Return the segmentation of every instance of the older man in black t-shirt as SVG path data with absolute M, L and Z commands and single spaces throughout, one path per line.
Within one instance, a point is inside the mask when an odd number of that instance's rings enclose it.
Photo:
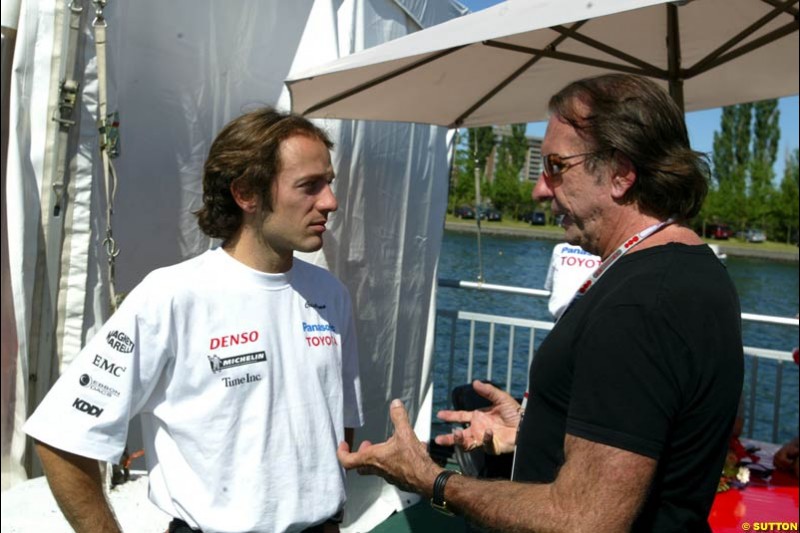
M 396 484 L 428 496 L 438 508 L 462 513 L 494 529 L 520 531 L 709 531 L 707 518 L 717 486 L 741 390 L 743 374 L 739 300 L 724 267 L 687 224 L 699 211 L 707 190 L 707 167 L 701 155 L 691 150 L 682 113 L 663 90 L 649 80 L 629 75 L 605 75 L 572 83 L 550 99 L 551 115 L 542 148 L 544 170 L 533 192 L 534 199 L 551 202 L 554 215 L 561 215 L 567 241 L 601 257 L 604 264 L 587 280 L 538 351 L 530 371 L 530 389 L 525 412 L 507 393 L 477 381 L 474 389 L 493 403 L 488 411 L 438 413 L 446 421 L 468 423 L 470 428 L 437 438 L 437 443 L 516 454 L 513 481 L 486 481 L 455 476 L 432 463 L 413 434 L 401 403 L 395 400 L 390 411 L 397 431 L 385 444 L 364 444 L 354 454 L 342 443 L 338 457 L 345 467 L 379 475 Z

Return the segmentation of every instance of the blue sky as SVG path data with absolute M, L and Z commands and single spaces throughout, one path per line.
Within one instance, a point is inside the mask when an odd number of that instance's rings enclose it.
M 777 180 L 781 179 L 783 175 L 785 159 L 787 154 L 798 147 L 798 118 L 800 111 L 798 104 L 798 95 L 779 99 L 781 137 L 775 171 Z M 687 113 L 686 120 L 692 146 L 696 150 L 711 153 L 713 149 L 713 135 L 720 127 L 721 108 L 712 109 Z M 481 10 L 499 3 L 504 0 L 457 0 L 473 11 Z M 527 129 L 528 134 L 543 137 L 546 123 L 530 123 Z

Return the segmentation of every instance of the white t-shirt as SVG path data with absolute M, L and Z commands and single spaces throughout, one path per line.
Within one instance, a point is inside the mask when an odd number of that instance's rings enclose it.
M 239 263 L 220 248 L 171 267 L 159 269 L 147 276 L 72 363 L 25 425 L 27 434 L 60 449 L 105 461 L 118 462 L 125 447 L 129 419 L 141 413 L 151 500 L 165 512 L 207 532 L 298 531 L 336 514 L 345 501 L 344 472 L 336 458 L 337 445 L 344 439 L 344 427 L 359 427 L 363 424 L 355 331 L 348 292 L 328 271 L 294 258 L 292 270 L 283 274 L 264 274 Z
M 577 246 L 566 243 L 559 243 L 554 247 L 544 288 L 551 291 L 548 309 L 556 320 L 561 316 L 582 284 L 601 264 L 601 259 Z

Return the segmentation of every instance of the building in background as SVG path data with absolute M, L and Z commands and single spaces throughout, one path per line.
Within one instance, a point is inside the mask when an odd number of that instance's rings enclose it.
M 519 178 L 521 182 L 528 180 L 535 182 L 539 177 L 542 171 L 541 164 L 541 148 L 543 139 L 539 137 L 530 136 L 526 136 L 528 147 L 524 164 L 520 171 Z M 492 129 L 495 136 L 495 145 L 491 153 L 487 159 L 486 168 L 486 180 L 490 183 L 494 181 L 495 173 L 497 148 L 504 138 L 508 138 L 512 136 L 511 124 L 501 126 L 493 126 Z

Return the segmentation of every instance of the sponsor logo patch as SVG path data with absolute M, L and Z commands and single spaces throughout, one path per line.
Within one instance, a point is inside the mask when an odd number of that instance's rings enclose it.
M 599 260 L 592 258 L 587 258 L 571 256 L 561 256 L 561 262 L 562 266 L 575 266 L 587 268 L 594 268 L 599 267 L 601 263 Z
M 309 324 L 303 321 L 302 326 L 304 332 L 336 332 L 335 326 L 328 324 Z
M 250 383 L 255 383 L 261 380 L 261 375 L 257 374 L 251 374 L 247 373 L 245 376 L 232 378 L 227 377 L 223 377 L 222 381 L 227 389 L 228 388 Z
M 307 345 L 311 347 L 334 346 L 338 346 L 338 342 L 335 335 L 330 334 L 328 335 L 324 335 L 306 336 Z
M 110 362 L 110 361 L 101 355 L 97 354 L 92 362 L 94 366 L 116 377 L 120 377 L 127 369 L 127 367 L 120 366 L 115 363 Z
M 326 305 L 307 301 L 305 303 L 305 308 L 314 308 L 319 310 L 326 309 Z
M 258 331 L 254 330 L 248 332 L 244 332 L 216 337 L 210 338 L 209 349 L 212 350 L 216 350 L 220 348 L 224 348 L 246 344 L 255 342 L 259 339 L 259 335 Z
M 98 417 L 103 413 L 104 409 L 94 405 L 78 397 L 75 400 L 72 405 L 74 408 L 90 416 Z
M 108 333 L 106 340 L 109 345 L 110 346 L 117 351 L 123 353 L 130 353 L 133 351 L 135 344 L 127 335 L 120 331 L 115 330 Z
M 212 370 L 215 374 L 227 369 L 240 366 L 259 363 L 267 361 L 267 357 L 264 351 L 249 353 L 225 358 L 221 358 L 216 355 L 207 356 Z
M 108 397 L 117 397 L 120 395 L 119 391 L 92 378 L 88 374 L 84 374 L 79 377 L 79 382 L 82 386 Z

